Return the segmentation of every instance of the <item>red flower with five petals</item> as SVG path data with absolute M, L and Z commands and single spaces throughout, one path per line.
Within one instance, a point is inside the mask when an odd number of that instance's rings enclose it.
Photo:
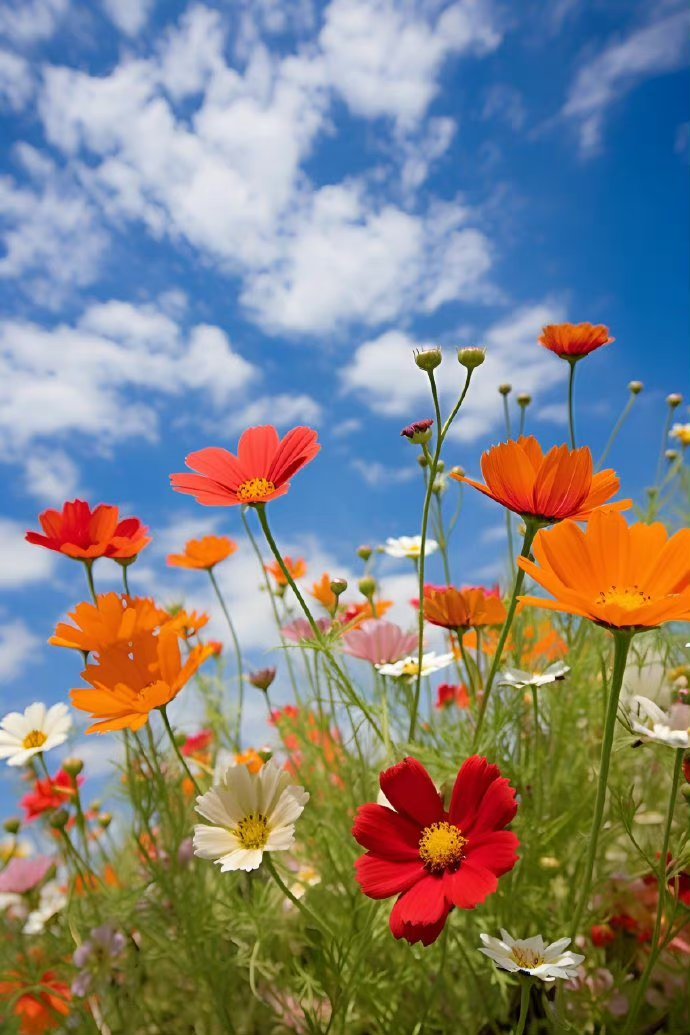
M 505 829 L 517 812 L 514 789 L 484 757 L 473 756 L 462 765 L 455 782 L 448 811 L 423 764 L 410 757 L 380 774 L 380 786 L 392 808 L 370 803 L 359 807 L 353 830 L 354 837 L 368 852 L 356 862 L 357 879 L 366 896 L 376 899 L 398 896 L 389 919 L 394 937 L 430 945 L 439 936 L 452 909 L 473 909 L 498 889 L 498 878 L 512 869 L 517 860 L 518 836 Z

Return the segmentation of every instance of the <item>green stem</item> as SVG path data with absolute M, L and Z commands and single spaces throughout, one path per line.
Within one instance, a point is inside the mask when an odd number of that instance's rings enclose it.
M 568 362 L 570 367 L 568 389 L 568 411 L 569 419 L 570 445 L 573 451 L 576 447 L 575 429 L 574 406 L 574 391 L 575 369 L 577 364 L 577 360 L 569 359 Z
M 98 605 L 98 600 L 93 575 L 93 560 L 86 560 L 83 562 L 86 574 L 89 590 L 94 604 Z
M 619 700 L 632 634 L 629 630 L 614 630 L 613 634 L 614 638 L 614 663 L 607 705 L 600 761 L 596 800 L 580 900 L 575 910 L 571 927 L 571 936 L 573 940 L 578 932 L 579 923 L 587 904 L 591 889 L 599 837 L 604 811 L 607 789 L 607 785 Z
M 521 984 L 520 1013 L 514 1035 L 523 1035 L 526 1025 L 529 1008 L 531 986 L 531 982 L 527 979 L 522 979 Z
M 333 932 L 324 919 L 319 917 L 302 901 L 295 896 L 287 886 L 278 873 L 272 860 L 269 853 L 267 851 L 263 857 L 263 862 L 271 876 L 282 892 L 289 900 L 310 922 L 324 933 L 335 943 L 337 940 Z
M 518 566 L 507 614 L 487 678 L 485 685 L 477 722 L 475 733 L 473 750 L 476 752 L 479 743 L 481 731 L 492 687 L 500 665 L 504 649 L 517 607 L 518 598 L 524 582 L 525 574 L 524 570 Z M 539 526 L 534 522 L 528 520 L 524 537 L 520 556 L 525 558 L 529 556 L 532 544 Z
M 674 410 L 672 407 L 668 407 L 662 435 L 660 452 L 657 465 L 654 485 L 658 486 L 663 476 L 665 456 L 668 442 L 668 437 Z
M 616 439 L 628 417 L 637 397 L 636 395 L 631 393 L 616 423 L 613 428 L 606 445 L 596 464 L 596 470 L 601 470 L 605 461 L 609 454 L 616 440 Z
M 210 580 L 223 613 L 231 635 L 235 652 L 236 658 L 238 685 L 238 717 L 236 745 L 239 751 L 241 745 L 241 736 L 244 696 L 244 684 L 242 655 L 239 640 L 228 608 L 221 592 L 213 570 L 209 567 L 208 572 Z
M 164 705 L 160 710 L 163 721 L 165 727 L 174 751 L 182 767 L 191 781 L 198 795 L 203 793 L 200 787 L 192 773 L 178 745 L 168 717 L 166 708 Z
M 682 769 L 684 750 L 680 749 L 675 751 L 675 759 L 671 789 L 661 852 L 659 875 L 659 896 L 654 930 L 649 955 L 645 969 L 640 979 L 627 1019 L 623 1035 L 634 1032 L 634 1024 L 661 949 L 660 936 L 667 893 L 667 858 L 675 806 Z
M 131 596 L 128 578 L 128 566 L 124 564 L 121 565 L 122 571 L 122 575 L 123 581 L 124 591 L 127 596 Z
M 526 414 L 527 407 L 523 405 L 520 409 L 519 435 L 519 437 L 523 437 L 525 432 Z
M 505 417 L 506 431 L 509 440 L 512 436 L 511 421 L 507 393 L 502 395 L 503 400 L 504 416 Z

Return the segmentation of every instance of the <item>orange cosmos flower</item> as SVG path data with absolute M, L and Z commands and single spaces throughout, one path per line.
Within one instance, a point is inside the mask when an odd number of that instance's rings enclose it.
M 620 487 L 620 482 L 612 469 L 594 473 L 591 451 L 587 448 L 569 450 L 567 446 L 554 447 L 545 456 L 538 440 L 531 435 L 495 446 L 482 455 L 481 466 L 486 485 L 458 474 L 450 475 L 455 479 L 473 486 L 491 499 L 524 518 L 550 524 L 567 518 L 577 521 L 587 521 L 594 510 L 607 503 Z M 630 499 L 607 505 L 608 509 L 625 510 L 631 506 Z
M 550 664 L 564 658 L 568 652 L 568 645 L 549 621 L 542 619 L 542 620 L 526 626 L 522 630 L 522 635 L 524 642 L 522 660 L 523 666 L 529 671 L 536 670 L 541 664 Z
M 283 558 L 286 567 L 292 577 L 295 581 L 304 577 L 307 572 L 307 565 L 303 558 L 294 559 L 288 555 Z M 276 561 L 265 565 L 265 570 L 272 575 L 278 587 L 283 588 L 287 587 L 288 582 L 281 568 Z
M 237 543 L 227 537 L 207 536 L 199 540 L 190 540 L 186 543 L 182 554 L 172 554 L 167 557 L 167 564 L 171 566 L 194 570 L 210 570 L 219 563 L 231 556 L 237 551 Z
M 170 616 L 149 598 L 133 598 L 112 592 L 98 596 L 96 604 L 82 602 L 68 615 L 74 624 L 58 623 L 54 636 L 48 641 L 51 645 L 75 649 L 86 652 L 98 652 L 118 645 L 128 645 L 140 635 L 150 632 L 170 620 Z
M 598 349 L 615 341 L 610 335 L 608 327 L 585 322 L 578 324 L 565 323 L 545 326 L 538 340 L 540 344 L 562 358 L 572 362 L 580 359 Z
M 19 1035 L 43 1035 L 62 1026 L 63 1019 L 69 1015 L 71 995 L 69 987 L 65 983 L 58 980 L 53 972 L 47 971 L 37 983 L 16 973 L 7 974 L 9 980 L 0 981 L 0 995 L 7 1003 L 15 997 L 13 1012 L 19 1023 Z M 24 987 L 33 989 L 21 994 Z M 35 983 L 40 985 L 40 990 L 34 990 Z
M 637 631 L 656 627 L 668 621 L 690 621 L 690 530 L 683 530 L 670 537 L 662 523 L 628 525 L 622 516 L 614 512 L 594 512 L 585 533 L 574 522 L 566 522 L 547 532 L 543 530 L 537 534 L 533 547 L 535 563 L 519 557 L 519 566 L 553 596 L 554 600 L 527 596 L 519 598 L 525 604 L 581 616 L 607 628 Z
M 147 535 L 148 530 L 136 517 L 120 520 L 118 507 L 101 504 L 92 511 L 89 504 L 80 500 L 64 503 L 62 511 L 47 510 L 38 517 L 45 534 L 29 531 L 25 538 L 29 542 L 66 555 L 76 560 L 92 560 L 105 556 L 120 560 L 132 560 L 152 541 Z
M 424 617 L 432 624 L 453 630 L 484 627 L 503 624 L 506 618 L 506 610 L 501 600 L 494 593 L 488 594 L 481 588 L 473 588 L 461 590 L 451 586 L 440 586 L 424 585 Z
M 334 611 L 338 599 L 331 588 L 331 578 L 328 573 L 324 573 L 318 582 L 313 583 L 311 590 L 311 596 L 316 600 L 330 613 Z
M 181 609 L 172 614 L 168 615 L 170 626 L 178 631 L 180 635 L 187 639 L 199 633 L 210 621 L 210 617 L 207 613 L 194 611 L 190 612 Z
M 178 631 L 171 623 L 164 626 L 156 636 L 152 631 L 137 641 L 133 651 L 127 654 L 118 649 L 103 651 L 98 664 L 88 665 L 82 675 L 92 688 L 78 688 L 71 691 L 70 697 L 75 708 L 90 713 L 97 721 L 85 731 L 90 734 L 129 729 L 135 732 L 145 725 L 152 710 L 162 708 L 171 702 L 213 653 L 213 647 L 209 645 L 193 647 L 183 665 L 180 652 Z
M 375 620 L 383 618 L 386 614 L 393 606 L 394 601 L 376 599 L 372 608 L 372 602 L 368 601 L 361 603 L 352 603 L 346 606 L 345 609 L 339 619 L 342 625 L 350 631 L 358 627 L 368 620 Z
M 210 447 L 191 454 L 186 459 L 186 465 L 197 474 L 172 474 L 171 479 L 172 488 L 181 493 L 193 495 L 200 504 L 207 506 L 257 505 L 266 503 L 286 494 L 290 487 L 290 479 L 316 456 L 320 449 L 315 430 L 305 427 L 293 428 L 281 441 L 274 426 L 262 426 L 248 429 L 240 438 L 237 456 L 222 448 Z

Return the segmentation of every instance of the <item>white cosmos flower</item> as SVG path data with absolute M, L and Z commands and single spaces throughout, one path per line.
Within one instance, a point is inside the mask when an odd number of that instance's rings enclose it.
M 415 536 L 402 536 L 397 538 L 389 537 L 382 548 L 384 553 L 395 558 L 408 558 L 414 560 L 420 559 L 421 554 L 422 538 L 420 534 Z M 425 544 L 425 557 L 429 556 L 438 550 L 438 542 L 428 537 Z
M 301 814 L 310 796 L 302 787 L 291 785 L 289 775 L 275 758 L 271 758 L 253 775 L 245 765 L 229 766 L 219 783 L 197 798 L 196 810 L 214 825 L 198 824 L 194 830 L 194 851 L 197 856 L 214 861 L 221 867 L 221 871 L 237 870 L 252 871 L 260 866 L 264 852 L 285 851 L 294 846 L 294 824 Z
M 57 882 L 51 880 L 41 888 L 37 908 L 30 912 L 23 928 L 23 934 L 38 934 L 43 932 L 48 921 L 63 909 L 67 904 L 67 895 Z
M 512 938 L 505 929 L 501 929 L 501 940 L 482 933 L 480 937 L 485 946 L 478 950 L 495 962 L 500 968 L 513 973 L 521 972 L 549 983 L 557 978 L 571 979 L 576 976 L 578 966 L 584 959 L 583 955 L 569 951 L 565 951 L 570 943 L 571 938 L 564 938 L 546 946 L 541 935 L 522 940 Z
M 631 706 L 628 717 L 632 731 L 648 740 L 663 744 L 676 749 L 687 749 L 690 745 L 690 704 L 674 703 L 667 712 L 663 710 L 653 701 L 643 696 L 633 696 L 630 701 Z
M 562 680 L 570 672 L 570 668 L 562 662 L 556 662 L 547 667 L 542 673 L 525 671 L 514 668 L 506 669 L 499 678 L 498 685 L 510 686 L 518 690 L 523 690 L 530 687 L 538 688 Z
M 35 754 L 47 751 L 65 742 L 72 725 L 67 706 L 61 702 L 48 708 L 42 703 L 32 703 L 23 713 L 13 712 L 6 715 L 0 724 L 0 759 L 6 759 L 9 766 L 24 766 Z
M 395 662 L 376 666 L 381 674 L 391 676 L 395 678 L 404 678 L 411 682 L 416 680 L 419 672 L 418 659 L 416 655 L 407 657 Z M 423 653 L 422 660 L 421 673 L 423 677 L 430 675 L 450 665 L 454 659 L 454 655 L 450 653 L 438 655 L 434 652 Z

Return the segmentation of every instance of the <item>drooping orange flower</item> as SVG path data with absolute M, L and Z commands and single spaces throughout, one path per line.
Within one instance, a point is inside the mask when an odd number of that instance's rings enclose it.
M 275 427 L 269 425 L 247 429 L 240 438 L 237 456 L 222 448 L 210 447 L 191 454 L 186 459 L 186 464 L 195 474 L 171 474 L 171 484 L 175 491 L 194 496 L 201 505 L 209 506 L 260 505 L 281 497 L 289 491 L 291 478 L 317 455 L 320 449 L 316 431 L 306 427 L 295 427 L 280 440 Z
M 533 547 L 535 563 L 519 557 L 519 566 L 556 599 L 547 599 L 527 595 L 520 598 L 523 604 L 581 616 L 610 629 L 645 630 L 672 621 L 690 621 L 690 530 L 685 529 L 670 537 L 662 523 L 628 525 L 623 516 L 614 512 L 596 511 L 584 533 L 574 522 L 566 522 L 549 531 L 542 530 L 536 536 Z
M 151 541 L 147 534 L 148 530 L 137 517 L 120 520 L 118 507 L 101 504 L 92 511 L 89 504 L 80 500 L 64 503 L 62 511 L 46 510 L 38 517 L 44 534 L 28 531 L 25 538 L 28 542 L 59 552 L 78 560 L 94 560 L 101 557 L 108 557 L 119 560 L 130 560 L 137 556 Z
M 168 614 L 169 622 L 172 628 L 176 629 L 185 638 L 189 638 L 195 635 L 210 622 L 210 617 L 207 613 L 194 611 L 190 613 L 183 609 L 179 609 L 173 614 Z
M 91 688 L 78 688 L 71 691 L 70 697 L 75 708 L 90 713 L 97 721 L 85 731 L 90 734 L 129 729 L 135 732 L 145 725 L 152 710 L 162 708 L 172 701 L 213 653 L 211 645 L 193 647 L 183 665 L 179 645 L 179 632 L 171 623 L 162 627 L 158 636 L 151 631 L 138 639 L 133 651 L 128 654 L 116 649 L 103 651 L 97 664 L 87 666 L 82 676 Z
M 595 325 L 586 322 L 578 324 L 565 323 L 545 326 L 539 339 L 539 343 L 560 357 L 570 361 L 576 361 L 596 350 L 615 341 L 610 335 L 608 327 L 604 325 Z
M 604 505 L 609 509 L 626 510 L 632 505 L 630 500 L 608 503 L 621 486 L 614 471 L 609 469 L 594 474 L 591 451 L 587 448 L 569 450 L 567 446 L 554 447 L 545 455 L 536 437 L 527 436 L 495 446 L 483 454 L 480 464 L 486 485 L 459 474 L 450 475 L 457 480 L 469 484 L 491 499 L 524 518 L 550 524 L 567 519 L 578 521 L 587 521 L 592 512 Z
M 297 581 L 305 576 L 307 572 L 307 566 L 305 560 L 301 558 L 294 559 L 288 555 L 283 557 L 285 565 L 293 580 Z M 284 588 L 288 585 L 288 581 L 284 573 L 276 561 L 265 565 L 265 569 L 274 579 L 278 587 Z
M 362 603 L 353 603 L 346 605 L 345 609 L 339 617 L 341 624 L 347 627 L 348 631 L 357 628 L 366 621 L 372 619 L 382 619 L 394 605 L 394 601 L 377 599 L 372 604 L 369 600 Z
M 432 624 L 451 630 L 477 628 L 504 624 L 506 617 L 506 609 L 501 600 L 493 594 L 487 594 L 482 588 L 475 588 L 460 590 L 452 586 L 440 586 L 424 585 L 424 617 Z
M 336 606 L 338 598 L 331 588 L 331 577 L 328 573 L 324 573 L 318 582 L 313 583 L 311 590 L 311 596 L 316 600 L 331 614 Z
M 182 554 L 170 554 L 167 558 L 168 565 L 193 570 L 210 570 L 236 552 L 238 547 L 236 542 L 227 537 L 221 536 L 207 536 L 197 540 L 191 539 L 186 543 Z
M 71 993 L 67 984 L 58 980 L 53 972 L 48 971 L 39 979 L 40 990 L 35 989 L 36 982 L 15 972 L 8 974 L 8 980 L 0 981 L 0 997 L 8 1002 L 15 997 L 13 1011 L 19 1023 L 19 1032 L 23 1035 L 43 1035 L 62 1026 L 63 1020 L 70 1012 Z M 31 988 L 31 991 L 21 992 L 25 988 Z
M 57 625 L 54 636 L 48 641 L 51 645 L 75 649 L 86 652 L 96 652 L 119 645 L 129 645 L 140 635 L 150 632 L 170 620 L 168 613 L 156 605 L 152 599 L 131 597 L 113 592 L 98 596 L 96 604 L 85 602 L 79 604 L 69 616 L 74 625 L 62 622 Z

